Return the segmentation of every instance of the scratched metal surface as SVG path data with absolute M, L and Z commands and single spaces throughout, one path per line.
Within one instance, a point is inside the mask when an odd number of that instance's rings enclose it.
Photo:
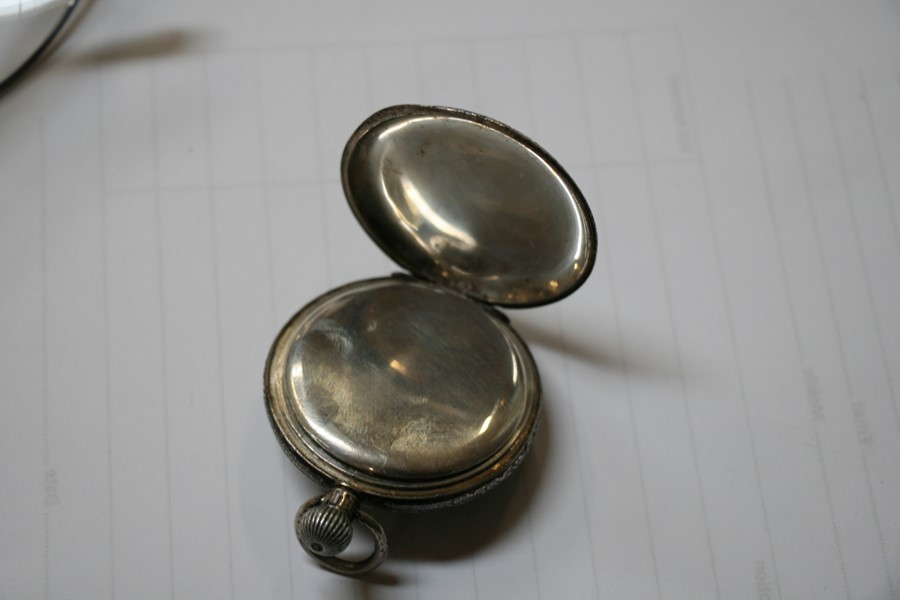
M 897 598 L 900 591 L 900 427 L 897 392 L 900 387 L 900 170 L 900 35 L 897 3 L 796 0 L 734 4 L 695 0 L 622 2 L 348 2 L 344 3 L 96 0 L 56 54 L 0 102 L 0 596 L 14 598 L 698 598 Z M 497 117 L 537 141 L 564 165 L 583 192 L 598 223 L 598 260 L 591 278 L 564 303 L 508 313 L 539 364 L 545 391 L 541 427 L 518 473 L 466 506 L 420 515 L 381 514 L 393 548 L 377 579 L 350 581 L 322 571 L 299 549 L 290 526 L 297 506 L 319 491 L 283 456 L 265 416 L 261 378 L 268 347 L 281 325 L 311 298 L 346 282 L 388 275 L 397 268 L 366 236 L 347 207 L 339 177 L 341 149 L 359 121 L 384 106 L 408 102 L 457 106 Z

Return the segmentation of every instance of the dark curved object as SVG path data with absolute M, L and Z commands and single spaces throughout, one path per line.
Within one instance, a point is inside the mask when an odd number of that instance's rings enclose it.
M 4 79 L 0 83 L 0 98 L 37 63 L 38 63 L 45 54 L 59 37 L 61 32 L 69 21 L 71 16 L 77 7 L 81 2 L 81 0 L 71 0 L 57 23 L 40 45 L 35 50 L 23 63 Z

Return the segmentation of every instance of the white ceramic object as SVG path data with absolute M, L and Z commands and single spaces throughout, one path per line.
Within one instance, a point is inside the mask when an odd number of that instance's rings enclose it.
M 0 0 L 0 81 L 4 80 L 31 56 L 51 33 L 62 18 L 69 4 L 69 0 Z

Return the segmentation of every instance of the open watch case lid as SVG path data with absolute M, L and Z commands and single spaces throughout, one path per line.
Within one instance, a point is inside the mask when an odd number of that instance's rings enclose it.
M 294 524 L 301 546 L 323 566 L 341 574 L 357 575 L 375 568 L 387 553 L 386 535 L 378 522 L 360 507 L 361 502 L 399 510 L 424 510 L 464 502 L 492 488 L 522 461 L 534 436 L 540 404 L 540 377 L 530 351 L 502 314 L 489 305 L 524 307 L 555 302 L 576 290 L 589 275 L 596 255 L 596 232 L 588 206 L 577 187 L 552 157 L 528 138 L 492 119 L 458 109 L 404 105 L 381 110 L 361 124 L 347 143 L 342 160 L 342 181 L 349 204 L 365 231 L 394 260 L 412 274 L 352 282 L 318 296 L 293 316 L 277 336 L 266 363 L 265 388 L 267 410 L 280 444 L 297 467 L 331 491 L 304 504 Z M 359 562 L 338 557 L 350 541 L 353 521 L 369 530 L 376 543 L 370 556 Z
M 345 147 L 341 169 L 344 192 L 357 219 L 371 237 L 394 261 L 415 275 L 484 302 L 509 307 L 535 306 L 555 302 L 576 290 L 588 277 L 596 257 L 596 230 L 587 203 L 570 177 L 544 149 L 510 127 L 481 115 L 453 108 L 401 105 L 379 110 L 357 128 Z

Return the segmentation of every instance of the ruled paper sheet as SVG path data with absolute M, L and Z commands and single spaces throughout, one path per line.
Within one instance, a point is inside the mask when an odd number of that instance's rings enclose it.
M 900 599 L 900 49 L 900 11 L 896 3 L 783 0 L 732 5 L 695 0 L 607 3 L 467 2 L 146 2 L 96 1 L 56 55 L 0 102 L 0 598 L 203 598 L 832 599 Z M 262 402 L 262 366 L 275 332 L 302 305 L 333 286 L 397 270 L 355 222 L 339 187 L 340 150 L 355 126 L 381 106 L 412 102 L 456 106 L 488 114 L 532 136 L 561 162 L 581 187 L 598 222 L 598 266 L 582 290 L 554 306 L 506 312 L 534 352 L 544 383 L 544 414 L 535 446 L 518 473 L 491 494 L 459 509 L 416 515 L 376 512 L 388 531 L 392 554 L 374 577 L 355 582 L 313 566 L 293 538 L 292 514 L 319 489 L 291 466 L 276 444 Z

